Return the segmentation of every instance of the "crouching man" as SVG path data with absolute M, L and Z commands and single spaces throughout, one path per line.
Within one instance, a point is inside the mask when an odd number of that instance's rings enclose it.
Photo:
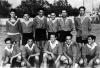
M 55 64 L 56 68 L 59 68 L 60 64 L 60 61 L 59 60 L 62 54 L 62 49 L 61 45 L 56 39 L 56 38 L 55 34 L 51 34 L 50 37 L 50 39 L 45 45 L 43 57 L 44 64 L 44 68 L 47 68 L 47 62 L 48 60 L 49 64 L 52 64 L 50 63 Z M 50 60 L 51 62 L 52 63 L 49 62 Z M 54 66 L 54 68 L 55 68 L 55 67 Z
M 17 45 L 19 45 L 16 41 L 16 45 L 15 43 L 14 45 L 11 38 L 6 38 L 5 41 L 6 45 L 4 49 L 4 54 L 2 58 L 3 62 L 3 64 L 2 62 L 3 66 L 7 66 L 8 67 L 7 65 L 9 64 L 9 67 L 21 67 L 21 52 L 19 46 Z
M 61 61 L 64 62 L 62 63 L 66 65 L 66 68 L 69 67 L 67 68 L 71 67 L 74 68 L 72 67 L 77 68 L 78 66 L 78 62 L 80 55 L 81 54 L 77 52 L 79 52 L 79 48 L 77 44 L 77 43 L 72 41 L 72 35 L 71 34 L 66 36 L 66 40 L 64 44 L 63 51 L 63 55 L 61 57 Z
M 22 57 L 23 59 L 22 66 L 33 67 L 33 66 L 38 67 L 39 67 L 39 59 L 40 51 L 35 43 L 33 43 L 33 39 L 28 39 L 27 44 L 23 47 L 22 52 Z
M 99 55 L 100 55 L 99 51 L 100 53 L 99 48 L 100 48 L 95 41 L 96 40 L 96 36 L 92 35 L 89 35 L 88 38 L 88 43 L 85 45 L 84 46 L 82 50 L 84 50 L 82 52 L 84 63 L 86 66 L 93 67 L 95 65 L 96 65 L 100 64 L 100 58 Z

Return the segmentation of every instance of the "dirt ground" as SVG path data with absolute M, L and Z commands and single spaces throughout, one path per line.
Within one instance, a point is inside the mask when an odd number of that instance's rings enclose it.
M 6 31 L 5 27 L 0 27 L 0 62 L 1 60 L 1 59 L 5 45 L 4 43 L 4 39 L 7 37 L 6 32 Z M 91 34 L 92 34 L 96 35 L 97 39 L 96 41 L 100 46 L 100 24 L 94 24 L 93 23 L 92 28 Z M 99 68 L 100 68 L 100 67 L 99 66 Z

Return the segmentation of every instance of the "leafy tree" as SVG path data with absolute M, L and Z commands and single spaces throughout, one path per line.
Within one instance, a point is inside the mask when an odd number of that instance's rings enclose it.
M 0 1 L 0 17 L 8 17 L 11 5 L 12 4 L 10 4 L 6 1 Z
M 60 14 L 62 10 L 67 10 L 68 14 L 71 15 L 76 15 L 74 16 L 78 15 L 78 9 L 76 8 L 72 8 L 70 4 L 66 3 L 68 2 L 66 1 L 65 5 L 62 0 L 61 0 L 54 4 L 53 5 L 48 3 L 47 1 L 39 0 L 25 0 L 27 1 L 22 1 L 21 5 L 16 8 L 17 14 L 19 17 L 22 17 L 24 13 L 28 13 L 29 15 L 33 17 L 37 15 L 37 13 L 40 9 L 44 9 L 45 13 L 45 15 L 47 15 L 52 12 L 55 12 L 58 16 L 59 12 Z M 74 10 L 74 11 L 73 12 L 73 10 Z M 20 13 L 20 14 L 19 15 L 19 13 Z

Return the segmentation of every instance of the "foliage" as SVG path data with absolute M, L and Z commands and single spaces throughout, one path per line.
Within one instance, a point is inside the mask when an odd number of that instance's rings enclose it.
M 29 15 L 33 17 L 37 15 L 37 12 L 41 9 L 43 9 L 45 11 L 45 15 L 47 15 L 51 13 L 51 12 L 55 12 L 57 15 L 58 17 L 59 12 L 60 14 L 62 10 L 67 10 L 69 15 L 72 15 L 77 16 L 78 14 L 78 9 L 76 8 L 72 8 L 70 4 L 66 3 L 66 4 L 61 3 L 63 2 L 57 2 L 56 4 L 52 5 L 47 2 L 42 2 L 34 0 L 28 0 L 26 1 L 22 1 L 21 5 L 16 8 L 17 15 L 20 17 L 22 17 L 24 13 L 28 13 Z M 19 13 L 20 13 L 20 14 L 19 15 Z
M 10 4 L 6 1 L 0 1 L 0 17 L 7 17 L 9 14 L 10 9 L 11 5 L 12 4 Z
M 62 0 L 59 1 L 59 2 L 52 4 L 54 5 L 47 3 L 49 2 L 45 2 L 41 0 L 25 0 L 27 1 L 23 1 L 20 3 L 22 4 L 13 10 L 15 11 L 17 16 L 19 17 L 23 17 L 24 14 L 27 13 L 31 16 L 34 17 L 36 16 L 38 11 L 41 9 L 43 9 L 45 13 L 45 15 L 47 15 L 51 13 L 51 12 L 55 12 L 58 17 L 59 12 L 60 14 L 62 10 L 67 10 L 68 14 L 68 15 L 73 16 L 71 15 L 77 16 L 78 14 L 78 9 L 76 8 L 72 8 L 70 4 L 68 4 L 66 0 L 65 4 L 63 1 L 62 3 Z M 11 4 L 10 4 L 6 1 L 0 1 L 0 10 L 1 8 L 0 13 L 0 17 L 8 17 L 9 15 L 10 10 L 11 12 Z

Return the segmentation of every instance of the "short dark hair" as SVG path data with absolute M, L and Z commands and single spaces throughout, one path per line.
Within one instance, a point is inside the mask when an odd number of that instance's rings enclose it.
M 84 9 L 85 12 L 86 8 L 84 6 L 80 6 L 82 7 L 79 7 L 79 11 L 80 9 Z
M 15 12 L 16 14 L 16 10 L 15 9 L 11 9 L 10 12 L 11 14 L 11 12 Z
M 4 40 L 6 44 L 7 41 L 10 41 L 12 44 L 13 42 L 11 38 L 7 38 Z
M 23 16 L 23 17 L 27 15 L 30 16 L 28 13 L 25 13 Z
M 57 34 L 53 33 L 51 34 L 50 35 L 50 36 L 53 35 L 56 37 L 56 35 Z
M 44 11 L 45 10 L 41 9 L 37 12 L 43 11 L 44 13 Z
M 26 41 L 32 40 L 33 42 L 33 38 L 30 38 Z
M 70 36 L 71 38 L 72 40 L 73 35 L 71 34 L 69 34 L 65 37 Z
M 67 14 L 67 11 L 65 10 L 62 10 L 62 12 L 65 11 Z
M 91 39 L 95 41 L 96 40 L 96 36 L 92 35 L 88 35 L 88 38 L 91 37 Z

